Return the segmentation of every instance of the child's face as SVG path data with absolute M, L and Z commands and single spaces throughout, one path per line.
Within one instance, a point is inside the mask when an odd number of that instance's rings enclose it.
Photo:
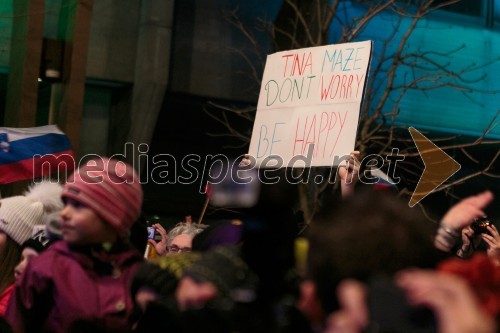
M 65 206 L 61 212 L 61 226 L 63 239 L 72 245 L 85 245 L 97 243 L 112 242 L 116 241 L 118 235 L 116 230 L 109 224 L 100 218 L 93 210 L 73 199 L 68 198 L 64 198 Z
M 38 256 L 38 252 L 31 248 L 27 247 L 23 249 L 21 256 L 21 260 L 17 266 L 16 266 L 14 271 L 15 275 L 15 277 L 17 280 L 26 267 L 29 261 L 33 258 L 37 256 Z

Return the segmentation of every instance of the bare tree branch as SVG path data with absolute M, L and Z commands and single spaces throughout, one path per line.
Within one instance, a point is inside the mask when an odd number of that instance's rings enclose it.
M 424 94 L 440 89 L 453 89 L 480 106 L 482 104 L 474 94 L 499 94 L 500 90 L 479 89 L 477 83 L 485 79 L 485 74 L 478 71 L 500 60 L 499 56 L 479 64 L 473 62 L 458 69 L 451 69 L 449 58 L 466 49 L 466 44 L 444 51 L 408 48 L 410 38 L 419 25 L 430 13 L 461 1 L 457 0 L 438 1 L 428 0 L 413 1 L 389 0 L 369 1 L 361 0 L 345 2 L 338 0 L 286 0 L 282 5 L 292 10 L 282 26 L 262 21 L 260 25 L 269 34 L 276 45 L 290 49 L 322 45 L 333 42 L 327 35 L 333 25 L 335 29 L 335 43 L 352 42 L 362 35 L 365 39 L 369 32 L 365 31 L 370 22 L 384 13 L 392 13 L 391 28 L 385 38 L 375 37 L 378 46 L 373 58 L 370 78 L 365 89 L 364 102 L 361 107 L 356 148 L 361 151 L 361 158 L 368 154 L 378 153 L 383 156 L 390 154 L 393 147 L 397 147 L 406 158 L 399 166 L 404 179 L 400 187 L 399 196 L 412 196 L 407 184 L 417 183 L 424 169 L 419 154 L 406 127 L 396 125 L 405 97 L 409 91 L 418 91 Z M 444 151 L 458 153 L 480 169 L 447 182 L 432 193 L 442 192 L 453 198 L 451 188 L 479 176 L 500 178 L 495 165 L 499 158 L 499 153 L 485 161 L 477 159 L 471 150 L 477 147 L 492 147 L 499 144 L 500 140 L 487 140 L 486 136 L 498 126 L 499 111 L 497 111 L 482 134 L 471 142 L 463 142 L 459 135 L 451 135 L 432 139 Z M 252 125 L 256 107 L 242 108 L 222 105 L 217 103 L 210 103 L 209 115 L 227 130 L 223 135 L 239 140 L 244 144 L 249 143 L 249 132 L 238 131 L 224 113 L 242 117 Z M 310 222 L 320 206 L 322 193 L 339 190 L 338 183 L 324 182 L 320 184 L 302 184 L 299 191 L 300 202 L 306 221 Z M 245 27 L 237 16 L 237 11 L 232 11 L 228 17 L 234 26 L 241 31 L 258 56 L 265 54 L 251 30 Z M 245 49 L 234 49 L 234 53 L 239 54 L 249 68 L 249 75 L 258 85 L 265 59 L 260 57 L 261 63 L 257 65 Z M 353 18 L 353 8 L 359 16 Z M 282 40 L 277 42 L 278 35 Z M 421 206 L 425 214 L 425 207 Z

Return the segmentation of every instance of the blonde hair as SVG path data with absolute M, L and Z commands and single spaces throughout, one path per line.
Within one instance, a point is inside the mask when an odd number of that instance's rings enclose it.
M 14 270 L 21 258 L 21 246 L 15 242 L 12 238 L 6 234 L 6 242 L 4 247 L 0 251 L 0 294 L 8 287 L 15 282 Z

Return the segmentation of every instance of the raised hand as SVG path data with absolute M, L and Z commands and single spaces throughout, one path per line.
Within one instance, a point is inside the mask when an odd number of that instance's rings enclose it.
M 339 301 L 340 309 L 334 312 L 328 316 L 323 333 L 361 333 L 368 324 L 369 320 L 369 312 L 366 301 L 368 293 L 367 287 L 360 282 L 352 279 L 348 279 L 341 281 L 337 289 L 337 297 Z
M 489 191 L 485 191 L 476 195 L 468 197 L 462 200 L 450 208 L 442 219 L 434 241 L 435 246 L 440 250 L 448 252 L 450 251 L 460 236 L 461 230 L 465 227 L 469 226 L 475 219 L 485 216 L 483 210 L 493 199 L 493 194 Z
M 354 194 L 354 188 L 359 178 L 359 174 L 360 164 L 359 159 L 360 151 L 354 151 L 350 153 L 350 154 L 345 164 L 339 166 L 338 171 L 339 176 L 340 176 L 342 197 L 345 198 Z
M 445 333 L 465 333 L 472 332 L 491 333 L 496 332 L 495 327 L 495 321 L 482 309 L 476 296 L 464 280 L 459 277 L 449 274 L 426 270 L 410 270 L 398 273 L 397 282 L 398 286 L 404 289 L 410 303 L 416 305 L 424 305 L 430 307 L 434 312 L 438 320 L 439 328 L 438 332 Z
M 472 223 L 474 219 L 484 216 L 485 214 L 483 210 L 493 199 L 493 194 L 489 191 L 485 191 L 476 195 L 465 198 L 450 208 L 443 218 L 441 223 L 446 225 L 452 228 L 460 230 Z
M 481 236 L 484 241 L 488 244 L 487 254 L 490 259 L 495 265 L 500 266 L 500 235 L 497 229 L 494 225 L 491 225 L 487 227 L 488 232 L 489 230 L 490 235 L 486 234 L 482 234 Z
M 473 247 L 476 242 L 481 240 L 475 235 L 475 234 L 471 227 L 472 226 L 468 226 L 462 229 L 462 244 L 461 248 L 457 251 L 457 256 L 461 258 L 465 259 L 470 257 L 473 251 Z
M 158 223 L 152 226 L 161 236 L 161 241 L 158 242 L 153 239 L 148 239 L 148 242 L 154 247 L 157 254 L 162 256 L 167 254 L 167 247 L 168 235 L 165 229 Z

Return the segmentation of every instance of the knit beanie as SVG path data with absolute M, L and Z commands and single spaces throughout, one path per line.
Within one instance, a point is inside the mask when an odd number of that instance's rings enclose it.
M 139 266 L 134 276 L 131 286 L 131 292 L 134 297 L 138 290 L 142 287 L 149 287 L 157 293 L 164 299 L 166 299 L 174 294 L 177 285 L 185 270 L 195 262 L 200 259 L 199 253 L 191 252 L 193 253 L 184 253 L 180 255 L 170 256 L 163 256 L 149 261 Z
M 220 246 L 229 245 L 235 245 L 240 242 L 243 228 L 243 221 L 236 219 L 230 220 L 219 220 L 209 224 L 204 230 L 204 231 L 198 234 L 193 238 L 192 245 L 192 250 L 204 252 Z
M 10 197 L 1 200 L 0 213 L 0 231 L 4 232 L 18 244 L 21 245 L 31 237 L 34 225 L 43 224 L 45 216 L 62 208 L 63 204 L 60 198 L 62 188 L 59 184 L 46 181 L 42 182 L 34 185 L 23 195 Z
M 139 178 L 133 167 L 124 162 L 107 158 L 98 158 L 87 162 L 86 164 L 78 168 L 68 180 L 63 189 L 62 197 L 71 198 L 81 203 L 90 208 L 105 221 L 111 225 L 123 237 L 133 224 L 139 217 L 142 205 L 143 193 L 139 182 Z
M 232 299 L 232 301 L 247 302 L 254 299 L 259 281 L 258 276 L 252 271 L 241 257 L 240 246 L 220 246 L 202 254 L 201 258 L 185 269 L 184 275 L 189 276 L 200 283 L 205 281 L 213 283 L 216 286 L 219 296 L 226 299 Z

